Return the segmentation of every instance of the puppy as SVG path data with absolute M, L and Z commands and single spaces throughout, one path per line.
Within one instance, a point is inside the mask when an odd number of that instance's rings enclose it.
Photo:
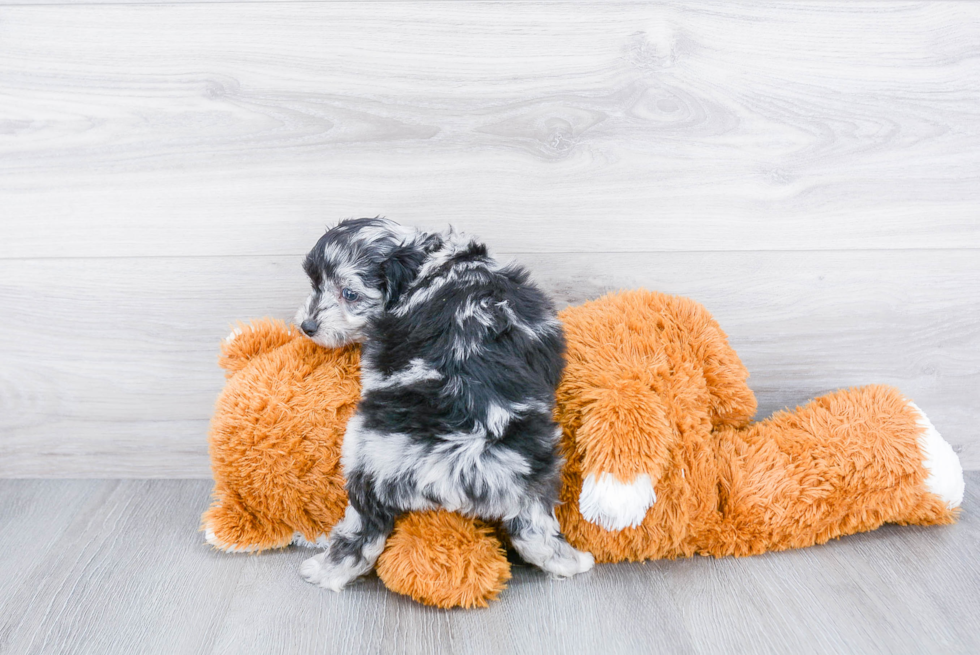
M 345 220 L 322 236 L 304 262 L 314 289 L 295 319 L 305 334 L 322 346 L 337 347 L 353 342 L 361 343 L 362 398 L 344 436 L 342 458 L 349 501 L 343 519 L 333 528 L 323 552 L 303 563 L 301 573 L 308 582 L 336 591 L 373 568 L 399 513 L 440 508 L 502 523 L 523 559 L 557 576 L 568 577 L 591 569 L 593 556 L 573 549 L 560 533 L 554 510 L 558 492 L 561 462 L 556 450 L 560 429 L 551 416 L 563 364 L 564 338 L 552 303 L 528 279 L 528 272 L 516 265 L 502 266 L 492 259 L 484 245 L 452 232 L 432 234 L 406 228 L 384 218 Z

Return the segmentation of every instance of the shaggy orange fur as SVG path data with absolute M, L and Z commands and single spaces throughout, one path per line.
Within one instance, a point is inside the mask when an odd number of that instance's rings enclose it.
M 570 360 L 558 396 L 558 419 L 564 429 L 562 444 L 566 462 L 558 517 L 570 543 L 595 555 L 597 563 L 699 555 L 745 555 L 812 545 L 846 534 L 873 529 L 887 522 L 932 524 L 954 520 L 944 503 L 925 489 L 925 473 L 917 439 L 921 431 L 909 402 L 895 389 L 879 386 L 835 392 L 792 412 L 781 412 L 760 423 L 748 425 L 757 403 L 746 383 L 748 376 L 720 328 L 703 307 L 687 299 L 640 291 L 616 295 L 563 312 Z M 582 518 L 578 501 L 585 474 L 610 471 L 626 483 L 645 471 L 655 480 L 656 501 L 639 526 L 612 533 Z
M 235 339 L 223 343 L 220 363 L 227 370 L 228 382 L 218 401 L 210 429 L 209 448 L 215 484 L 213 504 L 203 517 L 209 540 L 222 550 L 257 551 L 289 545 L 297 532 L 312 542 L 342 518 L 347 502 L 340 459 L 344 429 L 360 398 L 359 349 L 353 347 L 337 350 L 323 349 L 279 321 L 266 320 L 239 327 Z
M 643 291 L 617 293 L 561 312 L 568 342 L 567 368 L 557 395 L 556 416 L 563 428 L 561 446 L 566 462 L 557 516 L 570 543 L 606 562 L 708 554 L 745 555 L 810 545 L 891 522 L 929 524 L 951 522 L 954 516 L 941 499 L 927 491 L 917 415 L 899 391 L 881 385 L 841 391 L 751 425 L 757 402 L 746 383 L 748 375 L 720 327 L 704 308 L 691 300 Z M 332 529 L 347 504 L 339 460 L 344 427 L 359 398 L 358 349 L 323 350 L 281 322 L 263 321 L 239 328 L 239 336 L 224 344 L 221 362 L 230 378 L 217 406 L 209 437 L 216 499 L 202 519 L 211 544 L 232 552 L 287 546 L 297 532 L 310 541 Z M 476 607 L 498 596 L 509 577 L 509 566 L 492 527 L 445 511 L 410 513 L 399 520 L 378 563 L 378 574 L 390 589 L 438 607 Z M 624 485 L 648 474 L 657 496 L 639 525 L 612 532 L 584 519 L 578 503 L 586 476 L 606 474 Z
M 444 608 L 459 607 L 485 607 L 503 591 L 510 576 L 510 566 L 503 547 L 491 527 L 443 510 L 429 512 L 409 513 L 398 520 L 396 527 L 377 563 L 376 572 L 389 589 L 409 596 L 418 601 Z

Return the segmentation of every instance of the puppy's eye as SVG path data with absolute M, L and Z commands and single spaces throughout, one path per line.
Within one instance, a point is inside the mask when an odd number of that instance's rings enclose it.
M 353 302 L 357 300 L 359 296 L 358 293 L 349 288 L 344 288 L 342 291 L 342 295 L 345 300 L 349 302 Z

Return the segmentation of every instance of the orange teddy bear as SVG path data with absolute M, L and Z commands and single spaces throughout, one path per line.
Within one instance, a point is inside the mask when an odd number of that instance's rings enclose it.
M 965 490 L 959 459 L 919 409 L 892 387 L 872 386 L 830 393 L 802 407 L 750 424 L 757 403 L 746 383 L 748 374 L 718 325 L 703 307 L 688 299 L 645 291 L 617 293 L 561 312 L 568 346 L 566 370 L 557 394 L 556 416 L 563 429 L 561 448 L 566 461 L 557 515 L 569 543 L 603 562 L 707 555 L 746 555 L 811 545 L 889 523 L 939 524 L 952 522 Z M 323 349 L 281 322 L 266 320 L 239 329 L 223 346 L 221 362 L 229 379 L 211 424 L 210 447 L 215 484 L 214 502 L 202 519 L 209 544 L 237 553 L 321 541 L 343 514 L 346 503 L 340 457 L 344 428 L 359 398 L 358 348 Z M 439 608 L 484 606 L 504 589 L 511 570 L 495 527 L 446 511 L 413 512 L 400 517 L 376 568 L 388 588 Z

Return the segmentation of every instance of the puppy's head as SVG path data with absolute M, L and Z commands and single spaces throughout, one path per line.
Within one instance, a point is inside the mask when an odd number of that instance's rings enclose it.
M 414 277 L 425 258 L 427 235 L 383 218 L 347 219 L 325 233 L 306 257 L 303 267 L 311 281 L 313 289 L 305 304 L 300 308 L 295 320 L 305 334 L 318 344 L 328 347 L 338 347 L 363 340 L 368 323 L 391 307 Z

